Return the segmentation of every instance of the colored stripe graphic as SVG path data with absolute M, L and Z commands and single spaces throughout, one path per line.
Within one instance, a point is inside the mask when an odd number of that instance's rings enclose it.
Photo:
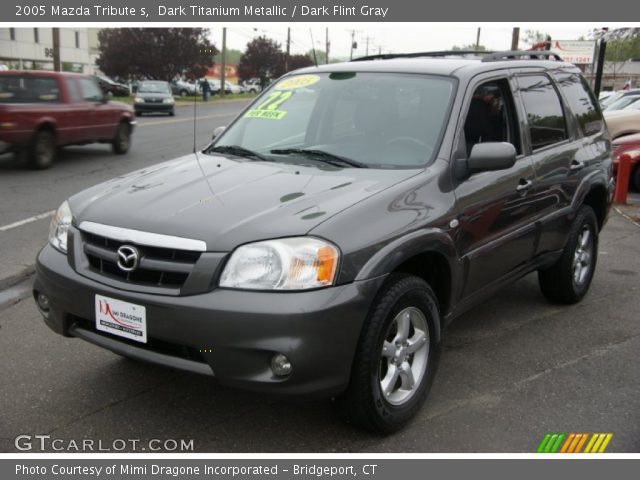
M 613 433 L 570 433 L 568 434 L 556 432 L 551 432 L 544 436 L 537 449 L 537 453 L 581 453 L 586 442 L 586 447 L 583 453 L 604 453 L 613 436 Z

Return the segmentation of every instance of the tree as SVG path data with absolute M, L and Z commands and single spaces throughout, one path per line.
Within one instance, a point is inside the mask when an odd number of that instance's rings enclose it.
M 279 75 L 283 59 L 283 54 L 279 43 L 264 36 L 260 36 L 248 43 L 245 52 L 240 59 L 237 70 L 239 78 L 243 81 L 252 78 L 259 78 L 261 86 L 264 88 L 267 84 L 269 80 Z
M 523 40 L 532 48 L 538 48 L 544 44 L 550 38 L 550 34 L 546 33 L 536 30 L 526 30 Z
M 290 55 L 288 65 L 288 71 L 290 71 L 314 65 L 313 59 L 307 54 L 297 54 L 293 55 Z M 283 61 L 282 70 L 281 74 L 288 73 L 284 69 L 284 54 L 283 57 Z M 318 62 L 320 63 L 320 58 L 318 58 Z
M 454 51 L 483 51 L 481 52 L 487 51 L 487 49 L 484 45 L 480 45 L 476 46 L 476 44 L 467 44 L 469 45 L 457 46 L 457 45 L 452 47 L 451 50 Z
M 117 28 L 101 30 L 98 35 L 99 44 L 99 56 L 96 64 L 106 75 L 131 80 L 143 78 L 170 81 L 178 74 L 193 79 L 202 77 L 213 64 L 217 50 L 208 39 L 209 29 L 197 28 Z
M 318 65 L 326 64 L 326 55 L 324 50 L 316 49 L 315 50 L 315 54 L 317 59 Z M 307 57 L 313 62 L 314 57 L 314 53 L 313 49 L 309 49 L 311 50 L 308 50 L 305 56 Z
M 239 50 L 231 49 L 226 49 L 226 55 L 225 62 L 228 64 L 238 64 L 243 53 Z M 219 64 L 222 61 L 220 52 L 214 57 L 214 61 Z

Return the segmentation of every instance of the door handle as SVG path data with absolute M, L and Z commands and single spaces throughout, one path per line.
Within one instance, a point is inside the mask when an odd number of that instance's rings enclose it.
M 582 161 L 574 160 L 571 162 L 570 169 L 572 171 L 576 171 L 582 169 L 585 165 L 586 164 Z
M 530 180 L 520 179 L 519 183 L 516 188 L 517 191 L 524 191 L 528 189 L 532 186 L 533 182 L 534 181 Z

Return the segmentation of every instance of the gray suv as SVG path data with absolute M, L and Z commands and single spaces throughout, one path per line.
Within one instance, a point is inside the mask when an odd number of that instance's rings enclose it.
M 63 202 L 52 222 L 49 242 L 38 255 L 34 297 L 47 325 L 60 335 L 77 337 L 126 357 L 211 376 L 222 384 L 288 397 L 332 397 L 348 420 L 373 431 L 392 432 L 404 426 L 424 403 L 436 372 L 444 326 L 508 283 L 537 270 L 541 290 L 550 301 L 571 304 L 585 296 L 595 272 L 599 235 L 609 212 L 613 186 L 610 142 L 599 106 L 577 67 L 541 53 L 504 52 L 471 60 L 431 54 L 383 56 L 295 71 L 276 81 L 203 150 L 91 187 Z

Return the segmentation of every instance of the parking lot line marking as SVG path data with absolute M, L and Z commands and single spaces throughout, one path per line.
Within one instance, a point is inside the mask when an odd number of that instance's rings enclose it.
M 0 232 L 4 232 L 26 224 L 30 223 L 46 218 L 53 216 L 57 212 L 54 210 L 46 212 L 34 216 L 17 221 L 0 227 Z
M 164 125 L 169 124 L 173 124 L 183 122 L 193 122 L 193 117 L 188 118 L 172 119 L 168 120 L 154 121 L 142 123 L 137 124 L 136 128 L 140 128 L 146 126 Z M 196 120 L 202 120 L 214 118 L 232 117 L 237 115 L 233 113 L 228 114 L 219 114 L 196 117 Z

